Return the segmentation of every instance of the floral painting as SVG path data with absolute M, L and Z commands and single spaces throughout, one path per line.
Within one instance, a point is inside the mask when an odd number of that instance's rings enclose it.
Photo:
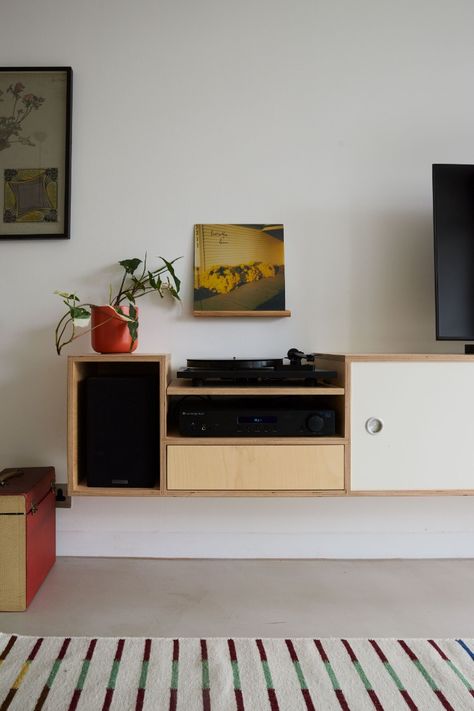
M 232 315 L 259 314 L 266 315 L 270 312 L 283 312 L 285 308 L 284 228 L 282 224 L 197 224 L 195 228 L 194 312 L 199 316 L 202 312 Z
M 52 68 L 0 68 L 0 178 L 3 184 L 0 190 L 0 239 L 48 237 L 59 238 L 69 237 L 70 139 L 71 117 L 71 92 L 72 70 L 68 67 Z

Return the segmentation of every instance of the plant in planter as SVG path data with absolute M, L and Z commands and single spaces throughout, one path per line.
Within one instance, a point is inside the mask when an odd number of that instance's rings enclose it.
M 167 292 L 173 299 L 180 300 L 179 294 L 181 282 L 175 273 L 173 265 L 179 258 L 169 261 L 161 257 L 162 265 L 152 270 L 148 269 L 146 254 L 143 261 L 137 258 L 123 260 L 118 263 L 123 269 L 122 279 L 118 290 L 114 295 L 111 285 L 109 289 L 109 303 L 103 306 L 87 303 L 81 303 L 79 297 L 74 293 L 59 291 L 54 292 L 61 297 L 67 309 L 57 325 L 55 332 L 56 351 L 59 355 L 64 347 L 77 338 L 90 332 L 93 350 L 103 353 L 108 353 L 133 351 L 137 348 L 138 326 L 138 310 L 135 300 L 149 293 L 157 292 L 162 299 Z M 91 329 L 77 333 L 77 329 L 87 327 L 90 322 Z

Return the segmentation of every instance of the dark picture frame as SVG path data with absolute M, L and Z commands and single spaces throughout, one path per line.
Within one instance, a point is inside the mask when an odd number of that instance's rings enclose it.
M 0 67 L 0 240 L 70 239 L 71 148 L 72 106 L 72 67 Z

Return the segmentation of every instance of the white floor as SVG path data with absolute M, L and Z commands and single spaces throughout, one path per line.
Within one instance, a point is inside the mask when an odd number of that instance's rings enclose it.
M 274 637 L 292 636 L 335 637 L 428 637 L 474 637 L 474 560 L 335 561 L 319 560 L 165 560 L 101 558 L 60 558 L 27 611 L 20 613 L 0 613 L 0 631 L 35 635 L 138 636 L 187 637 L 195 636 Z

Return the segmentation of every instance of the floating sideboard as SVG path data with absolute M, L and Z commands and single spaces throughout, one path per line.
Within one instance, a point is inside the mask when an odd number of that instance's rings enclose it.
M 286 496 L 430 495 L 435 494 L 474 495 L 474 448 L 471 443 L 474 421 L 472 406 L 474 391 L 474 357 L 459 355 L 352 355 L 318 354 L 317 366 L 337 371 L 337 379 L 318 385 L 203 385 L 197 388 L 182 380 L 170 380 L 169 355 L 122 354 L 73 356 L 68 359 L 68 472 L 70 493 L 74 495 L 105 496 Z M 153 375 L 159 406 L 155 432 L 161 448 L 154 486 L 150 488 L 87 487 L 81 450 L 83 436 L 81 411 L 82 383 L 90 376 L 129 375 Z M 194 395 L 210 398 L 221 396 L 239 399 L 258 396 L 271 399 L 283 395 L 304 398 L 315 409 L 328 408 L 336 411 L 336 435 L 329 437 L 283 437 L 271 436 L 226 438 L 216 437 L 186 437 L 179 434 L 173 415 L 179 400 Z

